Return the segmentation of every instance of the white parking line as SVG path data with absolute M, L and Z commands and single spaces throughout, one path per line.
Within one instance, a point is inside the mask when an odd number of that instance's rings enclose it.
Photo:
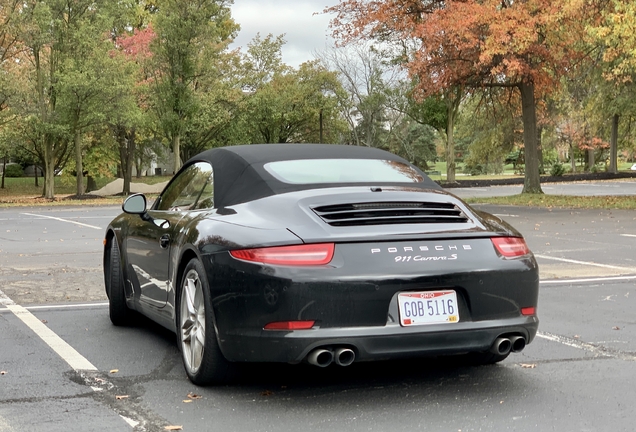
M 535 257 L 548 260 L 552 260 L 570 263 L 591 266 L 628 271 L 635 272 L 636 268 L 630 267 L 626 267 L 603 264 L 592 262 L 574 260 L 562 258 L 553 257 L 539 254 L 534 254 Z
M 1 415 L 0 417 L 0 432 L 13 432 L 14 430 Z
M 35 214 L 27 213 L 21 213 L 21 214 L 29 216 L 52 219 L 63 222 L 75 224 L 77 225 L 86 227 L 99 230 L 103 230 L 103 228 L 101 227 L 94 226 L 71 220 L 59 218 L 51 216 Z
M 620 236 L 629 237 L 636 237 L 636 235 L 634 234 L 620 234 Z
M 537 337 L 562 344 L 567 346 L 585 351 L 597 356 L 609 357 L 629 361 L 636 361 L 636 358 L 633 354 L 593 344 L 568 337 L 545 332 L 537 332 Z
M 575 283 L 598 282 L 606 282 L 626 280 L 636 280 L 636 275 L 634 276 L 627 276 L 605 277 L 584 278 L 574 279 L 561 279 L 541 280 L 540 283 L 545 285 L 546 284 L 570 284 Z
M 25 324 L 44 342 L 66 362 L 70 367 L 76 371 L 96 371 L 99 370 L 65 341 L 56 334 L 24 307 L 18 305 L 14 302 L 0 290 L 0 302 Z

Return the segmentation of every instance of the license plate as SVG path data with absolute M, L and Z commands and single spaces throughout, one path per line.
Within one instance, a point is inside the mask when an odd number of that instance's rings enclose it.
M 407 326 L 447 323 L 455 323 L 459 322 L 459 316 L 456 292 L 452 290 L 446 290 L 444 291 L 406 292 L 398 293 L 398 300 L 400 319 L 400 325 Z

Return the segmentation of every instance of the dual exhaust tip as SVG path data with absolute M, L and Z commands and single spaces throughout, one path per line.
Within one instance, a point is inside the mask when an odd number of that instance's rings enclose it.
M 508 337 L 501 337 L 497 338 L 491 347 L 490 352 L 500 355 L 505 355 L 511 352 L 516 353 L 521 352 L 525 348 L 526 344 L 526 339 L 521 336 L 512 336 Z
M 310 364 L 321 367 L 328 367 L 332 362 L 340 366 L 349 366 L 355 361 L 355 352 L 351 349 L 342 347 L 337 349 L 319 348 L 315 349 L 308 354 L 307 359 Z
M 310 352 L 307 357 L 307 362 L 315 366 L 322 367 L 326 367 L 333 363 L 342 366 L 350 366 L 354 361 L 356 356 L 354 351 L 349 348 L 340 347 L 335 349 L 325 348 L 317 348 Z M 520 352 L 526 347 L 526 339 L 521 336 L 512 336 L 508 337 L 498 337 L 490 348 L 490 352 L 499 355 L 505 355 L 511 352 L 516 353 Z

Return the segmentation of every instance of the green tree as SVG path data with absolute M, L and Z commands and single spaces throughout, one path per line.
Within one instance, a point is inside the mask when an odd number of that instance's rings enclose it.
M 111 55 L 114 46 L 106 30 L 111 27 L 112 20 L 104 3 L 93 0 L 75 3 L 74 8 L 83 8 L 85 12 L 73 20 L 63 21 L 64 45 L 59 64 L 59 72 L 56 77 L 56 90 L 59 96 L 57 101 L 60 113 L 68 127 L 73 139 L 75 154 L 76 192 L 78 196 L 84 195 L 83 154 L 85 147 L 83 136 L 91 127 L 105 122 L 110 109 L 121 108 L 119 101 L 127 95 L 132 87 L 128 74 L 123 69 L 118 57 Z
M 230 16 L 229 1 L 219 0 L 158 0 L 157 4 L 158 8 L 153 24 L 157 36 L 153 40 L 151 47 L 153 55 L 155 74 L 152 87 L 154 95 L 153 108 L 164 135 L 171 144 L 174 158 L 174 172 L 181 167 L 181 142 L 182 138 L 201 109 L 201 99 L 196 85 L 207 65 L 215 61 L 231 41 L 238 28 Z
M 272 78 L 247 96 L 244 111 L 248 129 L 253 131 L 248 137 L 250 143 L 322 142 L 329 143 L 338 142 L 343 132 L 343 124 L 339 116 L 338 104 L 335 95 L 341 88 L 334 72 L 328 71 L 317 61 L 303 63 L 297 70 L 289 68 L 280 73 L 275 74 Z

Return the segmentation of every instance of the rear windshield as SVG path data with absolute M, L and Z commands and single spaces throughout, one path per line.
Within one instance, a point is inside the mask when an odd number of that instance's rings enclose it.
M 394 161 L 371 159 L 307 159 L 303 160 L 294 160 L 271 162 L 264 165 L 265 169 L 278 180 L 285 183 L 294 184 L 347 183 L 419 183 L 424 180 L 421 174 L 411 166 L 398 161 Z

